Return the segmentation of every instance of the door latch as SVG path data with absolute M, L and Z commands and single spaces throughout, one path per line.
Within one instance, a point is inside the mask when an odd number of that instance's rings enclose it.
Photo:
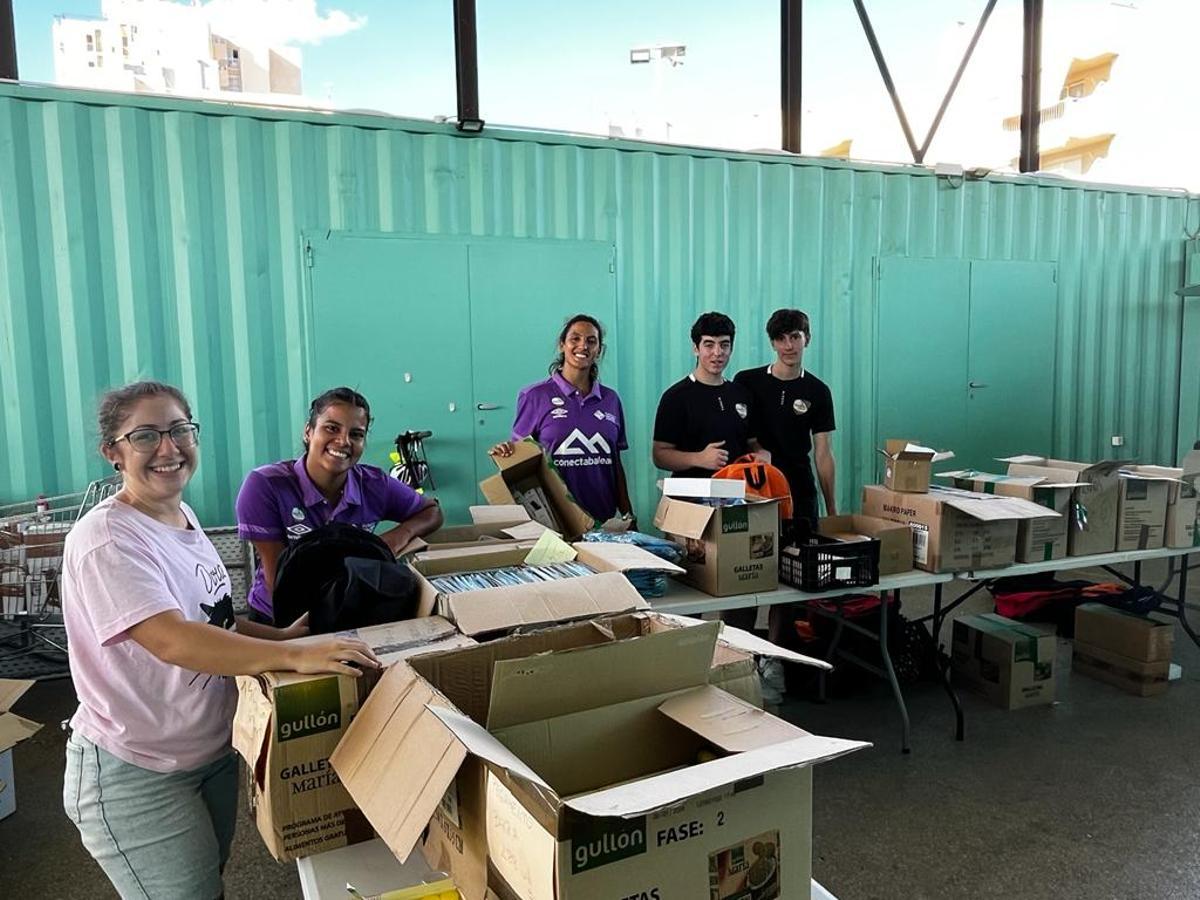
M 476 407 L 478 411 L 491 411 L 501 409 L 500 404 L 479 402 Z
M 968 383 L 970 389 L 979 389 L 989 387 L 986 383 L 972 381 Z

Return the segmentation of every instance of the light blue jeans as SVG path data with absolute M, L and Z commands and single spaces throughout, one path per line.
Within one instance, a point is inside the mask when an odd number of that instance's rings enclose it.
M 67 741 L 63 807 L 80 832 L 84 846 L 101 867 L 121 897 L 142 900 L 217 900 L 223 893 L 221 874 L 230 851 L 236 821 L 237 765 L 233 751 L 209 764 L 191 771 L 159 773 L 122 761 L 74 732 Z

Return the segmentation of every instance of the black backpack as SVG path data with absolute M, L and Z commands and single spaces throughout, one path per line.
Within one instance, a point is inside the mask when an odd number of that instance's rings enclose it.
M 415 578 L 407 567 L 396 562 L 390 548 L 376 535 L 356 526 L 334 522 L 320 527 L 288 545 L 279 557 L 273 594 L 274 621 L 277 626 L 285 627 L 307 612 L 311 634 L 321 634 L 412 618 L 416 611 L 419 589 Z

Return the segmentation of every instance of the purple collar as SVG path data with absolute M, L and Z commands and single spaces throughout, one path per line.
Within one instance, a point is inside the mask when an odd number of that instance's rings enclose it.
M 293 471 L 300 485 L 302 499 L 306 507 L 315 507 L 323 502 L 327 502 L 325 497 L 313 482 L 307 472 L 305 464 L 305 456 L 301 456 L 293 463 Z M 361 488 L 356 465 L 349 470 L 341 499 L 337 506 L 338 510 L 344 506 L 357 506 L 361 504 Z
M 557 370 L 551 375 L 551 379 L 562 394 L 566 396 L 579 395 L 578 389 L 572 384 L 561 374 L 561 370 Z M 601 395 L 601 387 L 598 377 L 593 382 L 591 390 L 586 396 L 580 395 L 584 401 L 585 402 L 594 398 L 599 399 Z

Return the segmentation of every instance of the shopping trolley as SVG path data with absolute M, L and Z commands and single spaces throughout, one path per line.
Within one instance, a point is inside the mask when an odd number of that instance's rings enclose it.
M 47 677 L 66 673 L 66 642 L 62 619 L 60 588 L 64 542 L 71 528 L 92 507 L 118 490 L 121 484 L 119 475 L 92 482 L 83 492 L 47 497 L 39 495 L 35 499 L 0 507 L 0 674 L 22 677 Z

